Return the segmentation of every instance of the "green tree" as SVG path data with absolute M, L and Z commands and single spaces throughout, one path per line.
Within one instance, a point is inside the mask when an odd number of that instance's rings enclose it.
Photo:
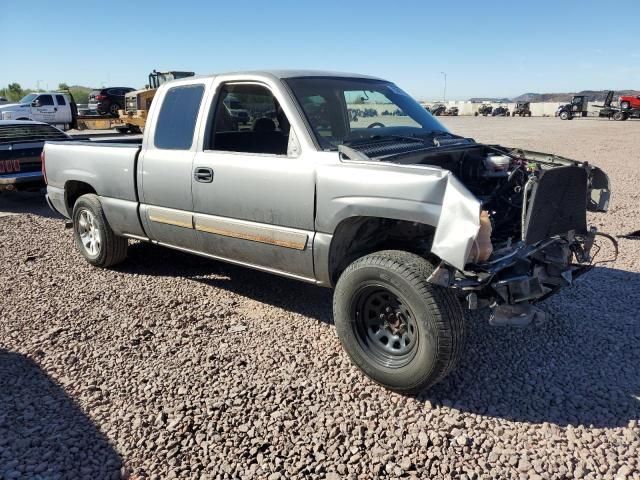
M 22 88 L 19 83 L 13 83 L 9 84 L 7 88 L 7 99 L 10 101 L 15 102 L 19 100 L 23 97 L 24 93 Z
M 63 82 L 58 84 L 58 90 L 63 91 L 69 90 L 70 89 L 69 85 Z
M 77 86 L 68 87 L 77 104 L 84 104 L 88 103 L 88 99 L 91 89 L 85 87 Z

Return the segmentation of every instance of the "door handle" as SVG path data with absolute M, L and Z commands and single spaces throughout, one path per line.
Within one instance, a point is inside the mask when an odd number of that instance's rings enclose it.
M 212 169 L 207 167 L 197 167 L 194 171 L 194 179 L 199 182 L 204 183 L 212 183 L 214 174 Z

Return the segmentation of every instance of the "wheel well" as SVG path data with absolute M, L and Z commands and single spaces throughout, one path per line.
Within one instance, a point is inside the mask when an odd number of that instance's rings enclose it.
M 431 255 L 431 247 L 435 230 L 433 226 L 414 222 L 394 219 L 374 217 L 352 217 L 342 221 L 335 230 L 330 246 L 329 257 L 329 273 L 331 282 L 334 286 L 340 275 L 349 264 L 361 257 L 377 251 L 390 249 L 407 251 L 426 257 Z
M 78 181 L 68 181 L 65 185 L 65 200 L 68 211 L 71 215 L 75 203 L 80 196 L 91 193 L 96 193 L 95 189 L 90 185 L 84 182 Z

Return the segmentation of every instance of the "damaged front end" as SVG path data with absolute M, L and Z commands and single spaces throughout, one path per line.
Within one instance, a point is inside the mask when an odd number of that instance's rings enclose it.
M 494 190 L 484 197 L 472 184 L 470 189 L 480 201 L 482 212 L 491 219 L 491 229 L 482 229 L 480 216 L 478 232 L 473 244 L 490 242 L 493 250 L 479 259 L 468 250 L 468 260 L 463 268 L 444 260 L 429 278 L 432 283 L 455 290 L 466 301 L 468 308 L 473 309 L 490 306 L 492 310 L 491 323 L 498 325 L 527 325 L 534 317 L 537 311 L 532 305 L 568 285 L 592 267 L 592 247 L 598 233 L 595 228 L 587 226 L 586 211 L 607 211 L 610 194 L 608 180 L 603 171 L 590 165 L 551 155 L 527 151 L 490 147 L 497 154 L 505 156 L 505 180 L 495 183 Z M 447 218 L 444 204 L 440 222 L 453 221 Z M 495 196 L 495 190 L 504 190 L 506 195 Z M 509 181 L 517 177 L 518 181 Z

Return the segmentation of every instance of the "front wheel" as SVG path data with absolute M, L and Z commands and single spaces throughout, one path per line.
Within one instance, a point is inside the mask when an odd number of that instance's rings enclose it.
M 559 116 L 561 117 L 559 118 L 563 120 L 567 120 L 571 119 L 571 115 L 566 111 L 562 111 Z
M 342 274 L 336 286 L 334 297 L 334 316 L 337 334 L 350 359 L 368 376 L 389 389 L 405 393 L 415 393 L 431 386 L 446 376 L 455 365 L 462 351 L 464 335 L 463 314 L 458 300 L 450 291 L 428 283 L 427 279 L 434 269 L 433 265 L 423 258 L 408 252 L 388 250 L 371 254 L 354 261 Z
M 92 265 L 100 267 L 109 267 L 119 264 L 126 258 L 128 243 L 126 238 L 118 237 L 111 228 L 104 213 L 98 196 L 94 194 L 87 194 L 80 197 L 75 203 L 72 216 L 74 231 L 74 238 L 76 246 L 85 259 Z

